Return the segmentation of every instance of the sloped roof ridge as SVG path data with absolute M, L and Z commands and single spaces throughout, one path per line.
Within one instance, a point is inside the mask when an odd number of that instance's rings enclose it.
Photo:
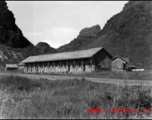
M 72 59 L 85 58 L 90 57 L 92 56 L 100 50 L 104 48 L 102 47 L 99 47 L 95 48 L 87 49 L 83 50 L 73 51 L 67 52 L 57 53 L 49 54 L 34 56 L 30 56 L 21 62 L 27 63 L 25 62 L 29 63 L 28 62 L 48 61 L 63 60 Z
M 30 57 L 42 56 L 49 55 L 61 54 L 70 53 L 79 52 L 91 50 L 96 49 L 102 49 L 104 47 L 96 47 L 94 48 L 86 49 L 82 50 L 70 51 L 65 52 L 53 53 L 45 54 L 41 55 L 29 56 Z
M 127 61 L 118 55 L 117 55 L 112 59 L 111 60 L 111 61 L 116 60 L 114 59 L 119 58 L 126 62 L 127 62 Z

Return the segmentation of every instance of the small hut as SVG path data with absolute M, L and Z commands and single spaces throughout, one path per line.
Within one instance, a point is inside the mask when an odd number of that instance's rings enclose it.
M 128 64 L 127 67 L 127 71 L 134 71 L 136 68 L 134 65 L 130 64 Z
M 118 56 L 114 57 L 111 61 L 112 61 L 111 64 L 111 68 L 112 66 L 111 70 L 114 71 L 123 71 L 127 69 L 127 65 L 129 61 L 129 58 L 123 58 L 117 55 Z
M 5 67 L 5 71 L 10 71 L 8 70 L 13 71 L 11 70 L 15 71 L 13 70 L 18 70 L 18 65 L 16 64 L 6 64 Z

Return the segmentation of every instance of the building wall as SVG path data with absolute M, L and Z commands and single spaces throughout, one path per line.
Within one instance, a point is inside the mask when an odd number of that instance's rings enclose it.
M 25 64 L 24 72 L 31 73 L 75 73 L 90 72 L 95 71 L 95 65 L 92 64 L 92 67 L 90 61 L 92 59 L 84 59 L 82 60 L 75 60 L 63 61 L 53 62 L 55 63 L 51 62 L 37 63 L 31 63 Z
M 112 70 L 113 71 L 124 71 L 125 69 L 123 64 L 126 64 L 124 61 L 119 58 L 116 59 L 111 62 Z
M 110 71 L 111 69 L 111 61 L 112 57 L 108 52 L 107 53 L 104 49 L 100 51 L 93 56 L 93 61 L 95 65 L 95 70 L 98 71 L 103 71 L 107 70 Z
M 21 64 L 18 68 L 19 70 L 23 70 L 24 68 L 23 64 L 22 66 Z
M 91 58 L 79 59 L 71 60 L 55 61 L 46 62 L 36 63 L 29 63 L 25 64 L 25 72 L 32 73 L 76 73 L 91 72 L 99 70 L 111 70 L 111 60 L 112 56 L 107 52 L 103 49 L 102 49 Z
M 75 72 L 80 73 L 84 72 L 83 71 L 82 64 L 81 66 L 77 65 L 76 64 L 75 71 Z

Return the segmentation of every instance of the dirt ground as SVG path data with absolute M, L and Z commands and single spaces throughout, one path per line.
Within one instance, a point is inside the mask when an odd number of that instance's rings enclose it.
M 57 75 L 51 75 L 35 74 L 30 74 L 14 73 L 8 73 L 4 72 L 6 73 L 1 72 L 0 75 L 0 76 L 11 75 L 15 75 L 19 76 L 26 77 L 33 79 L 39 79 L 41 78 L 51 80 L 64 80 L 73 79 L 77 78 L 75 79 L 80 79 L 85 78 L 87 80 L 95 82 L 104 83 L 108 83 L 120 85 L 128 85 L 130 86 L 135 85 L 150 86 L 152 85 L 152 80 L 132 80 L 128 79 L 130 80 L 125 79 L 127 80 L 123 79 L 119 79 L 105 78 L 101 78 L 85 77 L 73 76 Z

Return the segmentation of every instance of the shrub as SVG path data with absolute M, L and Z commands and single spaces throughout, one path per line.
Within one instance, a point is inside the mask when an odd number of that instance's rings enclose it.
M 15 76 L 11 75 L 6 77 L 1 78 L 0 83 L 0 85 L 1 87 L 9 89 L 10 92 L 13 92 L 17 90 L 21 90 L 22 92 L 22 90 L 29 91 L 33 89 L 42 87 L 41 84 L 41 82 L 37 80 L 33 80 L 23 77 Z

